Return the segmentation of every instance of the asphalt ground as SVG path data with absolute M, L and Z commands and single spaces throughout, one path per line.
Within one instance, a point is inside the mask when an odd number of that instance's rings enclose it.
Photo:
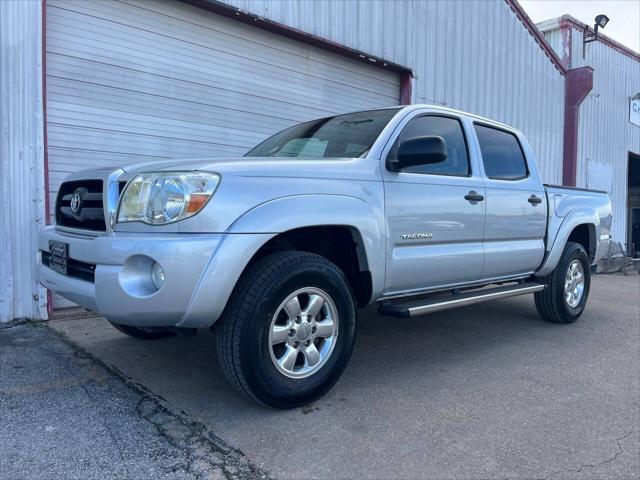
M 45 478 L 71 478 L 69 471 L 87 479 L 106 471 L 122 478 L 214 478 L 218 476 L 294 478 L 451 479 L 487 478 L 640 479 L 640 275 L 598 275 L 593 279 L 591 296 L 585 314 L 573 325 L 552 325 L 539 319 L 530 295 L 443 312 L 418 319 L 380 318 L 373 309 L 361 312 L 356 351 L 343 377 L 327 395 L 311 406 L 288 411 L 271 410 L 246 401 L 226 383 L 217 364 L 214 334 L 203 329 L 196 337 L 182 337 L 146 342 L 125 337 L 101 318 L 54 320 L 42 327 L 27 325 L 2 330 L 0 475 L 9 478 Z M 154 415 L 171 417 L 169 437 Z M 111 470 L 90 470 L 97 465 Z M 55 366 L 59 356 L 64 366 Z
M 64 339 L 52 329 L 41 323 L 0 326 L 0 478 L 8 480 L 21 479 L 104 479 L 109 478 L 132 479 L 229 479 L 233 478 L 262 479 L 268 476 L 250 465 L 245 456 L 183 413 L 165 405 L 161 398 L 132 381 L 123 377 Z

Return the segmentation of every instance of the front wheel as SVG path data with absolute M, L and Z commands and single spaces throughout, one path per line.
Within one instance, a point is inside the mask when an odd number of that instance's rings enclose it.
M 274 408 L 292 408 L 309 403 L 326 393 L 340 377 L 348 362 L 354 346 L 356 327 L 356 311 L 353 295 L 344 273 L 334 264 L 325 258 L 311 253 L 290 251 L 273 254 L 260 260 L 246 270 L 238 284 L 217 329 L 218 357 L 225 375 L 238 390 L 252 399 Z
M 575 322 L 583 312 L 586 305 L 590 289 L 590 262 L 584 247 L 578 243 L 568 242 L 565 247 L 559 262 L 554 271 L 543 280 L 546 285 L 545 290 L 534 294 L 536 307 L 541 317 L 552 322 L 566 324 Z

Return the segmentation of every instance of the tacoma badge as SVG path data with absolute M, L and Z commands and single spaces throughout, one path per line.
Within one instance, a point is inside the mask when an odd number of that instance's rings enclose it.
M 430 239 L 433 237 L 432 233 L 412 233 L 408 234 L 401 234 L 402 239 L 408 240 L 423 239 Z

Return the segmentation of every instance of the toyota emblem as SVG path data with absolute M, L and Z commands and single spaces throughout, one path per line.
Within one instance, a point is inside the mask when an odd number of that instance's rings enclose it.
M 71 198 L 70 205 L 71 211 L 75 214 L 76 214 L 80 211 L 81 203 L 81 197 L 79 193 L 74 193 Z

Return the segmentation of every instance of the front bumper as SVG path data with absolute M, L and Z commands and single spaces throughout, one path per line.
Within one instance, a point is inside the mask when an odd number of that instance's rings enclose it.
M 37 270 L 39 281 L 46 287 L 78 304 L 103 315 L 114 322 L 137 326 L 170 326 L 201 327 L 211 325 L 221 314 L 235 284 L 251 256 L 271 235 L 122 233 L 100 236 L 79 235 L 59 230 L 52 226 L 40 231 Z M 68 243 L 69 258 L 95 265 L 95 283 L 58 273 L 43 263 L 41 251 L 49 251 L 49 240 Z M 150 269 L 146 268 L 153 261 L 160 263 L 165 273 L 165 283 L 158 291 L 138 287 L 149 280 Z

